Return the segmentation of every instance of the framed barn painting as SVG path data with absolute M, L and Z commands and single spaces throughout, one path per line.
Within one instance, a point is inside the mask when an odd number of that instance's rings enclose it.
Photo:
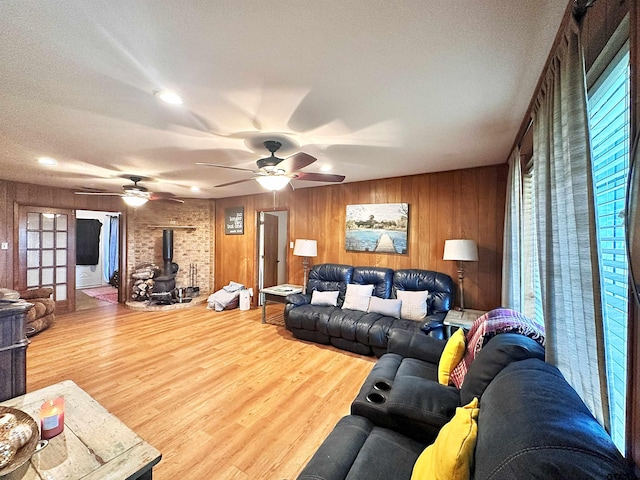
M 345 247 L 347 251 L 384 253 L 395 254 L 407 254 L 409 217 L 409 203 L 394 203 L 392 204 L 363 204 L 346 206 L 346 234 Z

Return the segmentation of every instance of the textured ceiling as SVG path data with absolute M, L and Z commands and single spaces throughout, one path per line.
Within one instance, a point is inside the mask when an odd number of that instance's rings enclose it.
M 147 178 L 147 188 L 184 197 L 217 198 L 265 191 L 254 181 L 216 189 L 214 185 L 252 177 L 250 172 L 195 165 L 201 161 L 255 170 L 255 161 L 269 154 L 259 143 L 272 137 L 283 141 L 280 157 L 302 151 L 317 158 L 304 172 L 320 172 L 322 166 L 332 166 L 331 173 L 346 175 L 347 182 L 495 164 L 506 161 L 568 3 L 563 0 L 418 0 L 414 1 L 254 0 L 143 1 L 125 0 L 2 0 L 0 12 L 0 179 L 77 189 L 87 187 L 119 192 L 125 175 L 136 174 Z M 159 103 L 152 92 L 166 88 L 178 92 L 187 102 L 180 107 Z M 44 155 L 58 159 L 55 169 L 40 166 L 35 158 Z M 324 184 L 294 179 L 293 186 L 300 188 Z M 201 188 L 200 194 L 189 191 L 191 185 Z

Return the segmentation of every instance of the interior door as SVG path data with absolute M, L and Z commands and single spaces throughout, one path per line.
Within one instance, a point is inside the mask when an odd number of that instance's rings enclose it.
M 13 287 L 19 290 L 43 287 L 49 287 L 53 289 L 53 298 L 56 303 L 56 312 L 62 313 L 73 311 L 75 307 L 75 216 L 72 210 L 37 207 L 20 206 L 19 210 L 18 251 L 18 259 L 16 283 Z
M 267 213 L 265 213 L 264 218 L 264 287 L 270 287 L 278 284 L 278 239 L 279 235 L 278 228 L 278 217 Z

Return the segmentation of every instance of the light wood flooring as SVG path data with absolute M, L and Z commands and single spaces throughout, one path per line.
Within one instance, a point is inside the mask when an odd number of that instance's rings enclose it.
M 153 471 L 155 480 L 294 479 L 339 419 L 349 413 L 349 406 L 376 360 L 328 347 L 296 340 L 284 327 L 261 323 L 261 310 L 214 312 L 202 306 L 167 312 L 139 312 L 111 304 L 105 307 L 58 316 L 55 325 L 33 337 L 27 351 L 27 390 L 31 391 L 70 378 L 142 437 L 162 452 L 163 458 Z M 282 305 L 269 305 L 271 312 L 282 311 Z

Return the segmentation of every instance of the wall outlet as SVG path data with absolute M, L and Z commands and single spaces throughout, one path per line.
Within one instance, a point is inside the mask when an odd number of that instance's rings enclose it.
M 0 249 L 3 250 L 8 250 L 9 246 L 8 247 L 8 242 L 2 242 L 0 245 Z

